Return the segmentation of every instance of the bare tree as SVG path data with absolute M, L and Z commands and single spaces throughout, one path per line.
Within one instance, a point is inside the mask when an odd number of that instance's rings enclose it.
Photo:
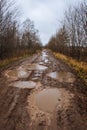
M 34 24 L 30 19 L 25 20 L 25 22 L 23 24 L 23 33 L 21 37 L 20 32 L 18 21 L 17 23 L 16 14 L 18 13 L 19 15 L 18 11 L 15 6 L 14 2 L 11 0 L 0 0 L 0 59 L 3 59 L 7 57 L 8 58 L 16 56 L 22 55 L 29 52 L 31 48 L 32 51 L 39 48 L 40 46 L 40 42 L 39 38 L 37 34 L 37 30 L 35 29 Z M 38 48 L 35 47 L 39 46 L 38 47 Z
M 84 56 L 87 60 L 87 8 L 86 1 L 81 3 L 77 6 L 70 7 L 66 12 L 65 10 L 65 15 L 63 23 L 62 21 L 63 25 L 63 28 L 60 28 L 58 32 L 56 34 L 55 38 L 56 44 L 53 43 L 54 47 L 52 48 L 56 48 L 53 50 L 57 50 L 57 51 L 71 56 L 80 60 L 84 60 Z M 53 39 L 50 39 L 52 40 L 48 43 L 52 43 L 51 44 L 47 44 L 52 46 L 52 44 Z
M 35 50 L 38 45 L 38 48 L 41 44 L 39 38 L 37 34 L 38 34 L 38 31 L 35 29 L 33 21 L 29 20 L 31 19 L 26 19 L 23 24 L 23 30 L 22 43 L 24 47 L 24 44 L 27 48 L 32 50 L 33 52 Z

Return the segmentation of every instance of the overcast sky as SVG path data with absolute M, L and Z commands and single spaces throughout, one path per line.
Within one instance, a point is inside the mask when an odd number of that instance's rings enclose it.
M 44 44 L 48 42 L 50 37 L 53 35 L 60 26 L 60 23 L 64 16 L 64 12 L 69 6 L 74 4 L 75 6 L 78 2 L 84 1 L 82 0 L 15 0 L 18 2 L 21 13 L 22 11 L 21 21 L 26 20 L 24 19 L 29 18 L 34 21 L 35 27 L 39 30 L 39 34 L 42 42 Z

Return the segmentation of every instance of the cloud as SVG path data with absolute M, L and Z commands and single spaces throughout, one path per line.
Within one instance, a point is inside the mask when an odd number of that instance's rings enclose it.
M 39 31 L 40 36 L 43 43 L 43 44 L 47 43 L 49 39 L 51 36 L 52 35 L 56 32 L 57 28 L 61 27 L 60 26 L 61 19 L 63 19 L 65 9 L 70 5 L 75 4 L 79 1 L 83 1 L 81 0 L 55 0 L 56 1 L 52 0 L 19 0 L 21 11 L 22 9 L 23 14 L 21 20 L 24 20 L 25 18 L 29 18 L 34 21 L 36 27 Z

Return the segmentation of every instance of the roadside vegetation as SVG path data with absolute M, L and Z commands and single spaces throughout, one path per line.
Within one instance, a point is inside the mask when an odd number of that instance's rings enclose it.
M 14 57 L 7 59 L 9 58 L 1 60 L 0 61 L 0 69 L 4 68 L 6 66 L 14 63 L 18 61 L 26 58 L 30 56 L 29 54 L 24 54 L 24 55 L 16 57 Z M 31 55 L 32 55 L 32 54 L 31 53 Z
M 54 56 L 59 59 L 63 61 L 71 67 L 73 68 L 73 71 L 74 69 L 77 75 L 79 79 L 80 77 L 80 80 L 84 82 L 85 85 L 87 85 L 87 62 L 85 62 L 79 61 L 68 56 L 64 56 L 66 55 L 59 53 L 55 53 L 54 51 Z
M 60 59 L 64 61 L 69 65 L 73 67 L 73 68 L 77 73 L 78 77 L 87 85 L 87 1 L 83 1 L 83 2 L 78 4 L 77 6 L 71 7 L 65 11 L 65 16 L 63 20 L 61 22 L 61 26 L 56 33 L 50 39 L 46 47 L 52 50 L 53 51 L 55 56 Z
M 66 10 L 68 11 L 65 11 L 65 16 L 63 20 L 61 22 L 61 26 L 56 33 L 56 34 L 53 35 L 50 39 L 47 45 L 47 47 L 56 52 L 58 52 L 64 54 L 80 61 L 84 61 L 87 62 L 87 1 L 85 1 L 83 2 L 78 4 L 78 5 L 73 7 L 73 6 Z
M 30 55 L 36 52 L 36 51 L 41 49 L 42 45 L 38 34 L 38 30 L 35 28 L 34 23 L 33 21 L 29 19 L 25 19 L 21 25 L 19 16 L 20 18 L 19 12 L 15 4 L 15 1 L 9 0 L 0 0 L 0 67 L 4 66 L 18 59 L 23 56 Z

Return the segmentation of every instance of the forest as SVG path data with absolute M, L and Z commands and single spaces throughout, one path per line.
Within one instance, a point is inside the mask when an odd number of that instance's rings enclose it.
M 14 57 L 18 57 L 23 55 L 30 54 L 36 52 L 36 50 L 41 48 L 42 45 L 40 39 L 39 40 L 38 30 L 35 28 L 34 23 L 33 21 L 29 19 L 25 19 L 21 25 L 20 26 L 19 17 L 20 17 L 19 14 L 20 14 L 19 11 L 16 6 L 14 1 L 2 0 L 0 0 L 0 60 L 2 60 L 8 58 L 8 59 Z
M 14 1 L 2 0 L 0 0 L 0 60 L 6 59 L 7 58 L 18 57 L 24 55 L 33 53 L 42 48 L 42 44 L 38 33 L 38 30 L 35 28 L 34 23 L 31 19 L 25 19 L 20 25 L 20 19 L 19 21 L 20 14 L 18 9 L 16 6 Z M 87 61 L 87 8 L 86 4 L 87 5 L 86 1 L 83 2 L 78 4 L 78 6 L 72 6 L 70 7 L 65 11 L 63 20 L 61 20 L 61 25 L 54 35 L 52 36 L 51 37 L 49 41 L 46 45 L 46 47 L 56 52 L 58 52 L 72 57 L 78 60 L 83 61 Z
M 47 47 L 53 50 L 53 51 L 61 53 L 74 58 L 81 61 L 81 60 L 86 61 L 87 61 L 87 2 L 85 1 L 79 4 L 77 5 L 79 6 L 72 6 L 65 11 L 64 18 L 61 22 L 61 26 L 55 34 L 50 38 L 49 42 L 46 47 Z

